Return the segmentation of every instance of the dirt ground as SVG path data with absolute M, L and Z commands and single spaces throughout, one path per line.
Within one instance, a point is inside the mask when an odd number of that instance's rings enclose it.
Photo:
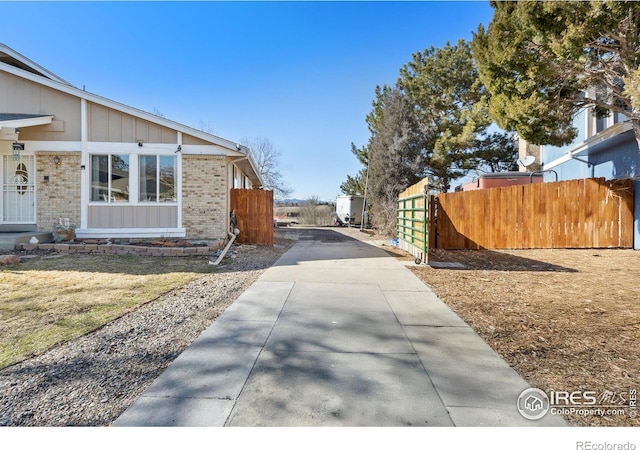
M 409 266 L 412 271 L 426 283 L 496 351 L 533 386 L 546 392 L 577 391 L 572 405 L 584 413 L 572 412 L 564 416 L 572 425 L 589 426 L 640 426 L 640 421 L 632 405 L 636 390 L 640 387 L 640 251 L 610 249 L 606 250 L 531 250 L 497 251 L 481 250 L 429 251 L 429 265 Z M 623 412 L 623 415 L 593 415 L 594 408 L 580 408 L 580 403 L 593 403 L 592 396 L 602 411 Z M 396 248 L 385 246 L 386 250 L 403 259 L 414 259 Z M 462 267 L 450 267 L 456 262 Z

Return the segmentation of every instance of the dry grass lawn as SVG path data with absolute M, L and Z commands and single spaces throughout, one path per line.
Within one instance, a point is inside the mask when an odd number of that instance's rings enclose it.
M 211 271 L 207 258 L 149 258 L 121 255 L 59 255 L 55 254 L 26 259 L 18 265 L 0 267 L 0 369 L 34 355 L 39 354 L 56 345 L 87 333 L 98 328 L 138 306 Z
M 546 391 L 593 391 L 597 393 L 598 403 L 614 406 L 625 405 L 626 415 L 605 417 L 570 415 L 565 417 L 574 425 L 604 426 L 639 426 L 640 419 L 634 417 L 629 405 L 629 391 L 640 387 L 640 251 L 611 249 L 607 250 L 577 250 L 453 251 L 431 250 L 430 262 L 458 262 L 465 268 L 437 268 L 423 265 L 411 267 L 414 273 L 434 289 L 435 293 L 472 327 L 518 372 L 533 386 Z M 394 250 L 398 257 L 407 257 L 400 250 Z

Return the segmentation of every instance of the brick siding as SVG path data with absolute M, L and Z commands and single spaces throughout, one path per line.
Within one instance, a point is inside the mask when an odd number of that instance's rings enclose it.
M 187 237 L 202 239 L 223 239 L 227 237 L 226 229 L 227 225 L 226 213 L 228 198 L 228 186 L 226 157 L 220 156 L 184 155 L 182 161 L 182 218 Z
M 49 231 L 59 222 L 59 218 L 68 218 L 71 224 L 80 225 L 81 189 L 81 154 L 77 152 L 36 152 L 36 192 L 37 210 L 36 214 L 37 230 Z M 54 156 L 60 157 L 60 165 L 55 165 Z

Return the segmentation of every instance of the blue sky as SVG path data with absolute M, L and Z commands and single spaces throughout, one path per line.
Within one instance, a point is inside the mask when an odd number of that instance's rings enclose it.
M 479 24 L 489 24 L 493 12 L 487 1 L 358 2 L 202 2 L 77 2 L 0 2 L 2 16 L 14 19 L 0 29 L 0 41 L 80 88 L 145 111 L 162 113 L 166 118 L 197 128 L 204 128 L 216 135 L 237 142 L 265 137 L 280 151 L 281 172 L 294 197 L 334 200 L 347 174 L 355 174 L 361 167 L 350 151 L 352 142 L 358 146 L 366 145 L 369 135 L 364 118 L 370 111 L 376 85 L 394 84 L 401 68 L 415 52 L 472 37 Z

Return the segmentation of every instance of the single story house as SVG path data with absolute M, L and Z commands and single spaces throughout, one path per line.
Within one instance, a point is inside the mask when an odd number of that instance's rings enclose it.
M 175 237 L 199 239 L 219 239 L 227 237 L 230 210 L 229 193 L 231 188 L 259 188 L 262 184 L 261 176 L 248 148 L 227 140 L 99 96 L 76 87 L 10 48 L 0 43 L 0 187 L 0 231 L 50 231 L 62 219 L 76 226 L 76 236 L 80 238 L 119 238 Z

